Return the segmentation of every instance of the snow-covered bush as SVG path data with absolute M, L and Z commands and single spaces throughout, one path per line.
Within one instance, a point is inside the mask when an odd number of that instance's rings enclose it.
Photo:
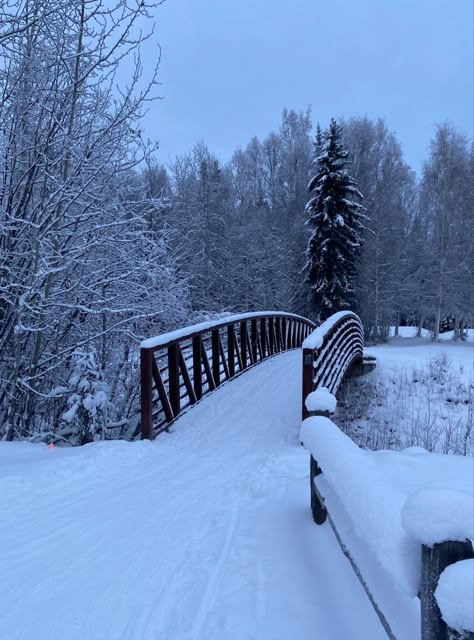
M 108 386 L 104 381 L 102 372 L 99 367 L 95 350 L 88 351 L 77 351 L 72 354 L 73 361 L 72 372 L 69 378 L 65 393 L 67 408 L 61 415 L 58 435 L 65 437 L 70 441 L 74 441 L 78 444 L 84 444 L 91 441 L 105 438 L 109 421 L 108 413 L 111 406 L 108 395 L 109 391 Z

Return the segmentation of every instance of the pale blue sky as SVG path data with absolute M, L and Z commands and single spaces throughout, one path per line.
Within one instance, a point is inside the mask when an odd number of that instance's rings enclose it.
M 435 124 L 447 119 L 471 137 L 473 128 L 473 0 L 169 0 L 156 11 L 157 29 L 156 37 L 163 48 L 160 75 L 162 101 L 154 104 L 144 123 L 146 135 L 160 140 L 159 160 L 166 163 L 175 155 L 189 149 L 196 140 L 203 139 L 222 160 L 228 160 L 236 146 L 245 146 L 253 135 L 263 137 L 278 127 L 283 107 L 302 109 L 312 105 L 313 120 L 326 125 L 332 116 L 363 114 L 386 117 L 389 127 L 398 133 L 409 162 L 419 171 Z M 145 64 L 156 55 L 150 42 L 144 50 Z

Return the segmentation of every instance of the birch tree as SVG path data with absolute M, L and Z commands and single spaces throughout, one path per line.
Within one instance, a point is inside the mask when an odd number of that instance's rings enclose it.
M 72 353 L 96 350 L 101 368 L 114 375 L 124 370 L 124 358 L 131 366 L 130 341 L 138 341 L 147 329 L 178 320 L 185 306 L 184 295 L 176 279 L 164 239 L 151 232 L 142 213 L 151 203 L 136 175 L 136 169 L 155 149 L 141 137 L 140 118 L 154 94 L 156 69 L 144 79 L 139 55 L 140 45 L 147 36 L 140 31 L 156 3 L 90 0 L 31 0 L 2 7 L 1 23 L 15 26 L 0 39 L 0 265 L 0 367 L 2 382 L 0 397 L 0 438 L 61 438 L 74 442 L 75 432 L 59 428 L 56 418 L 66 406 L 66 398 L 56 391 L 69 379 Z M 131 57 L 136 61 L 127 84 L 117 89 L 117 72 L 122 61 Z M 121 380 L 129 384 L 128 373 Z

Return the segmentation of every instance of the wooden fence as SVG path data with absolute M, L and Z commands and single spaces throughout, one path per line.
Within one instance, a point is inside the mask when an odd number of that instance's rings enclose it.
M 305 404 L 306 397 L 314 390 L 319 387 L 326 387 L 332 394 L 336 394 L 349 368 L 354 364 L 361 362 L 363 358 L 363 329 L 361 321 L 356 314 L 349 311 L 336 314 L 323 323 L 303 344 L 302 418 L 310 416 Z
M 264 312 L 235 315 L 218 321 L 199 324 L 143 341 L 141 347 L 141 437 L 151 439 L 163 431 L 187 408 L 197 402 L 207 393 L 214 390 L 221 384 L 274 354 L 301 347 L 304 340 L 315 327 L 314 323 L 303 317 L 287 313 Z

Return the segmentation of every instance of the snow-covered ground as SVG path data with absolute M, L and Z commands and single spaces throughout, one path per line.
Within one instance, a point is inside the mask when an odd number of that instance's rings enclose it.
M 227 384 L 179 419 L 171 434 L 163 434 L 154 442 L 106 442 L 68 449 L 21 443 L 0 443 L 0 583 L 0 640 L 308 640 L 317 637 L 327 640 L 386 640 L 383 630 L 348 563 L 340 551 L 328 525 L 314 526 L 309 509 L 308 454 L 299 444 L 301 353 L 296 351 L 274 357 Z
M 474 345 L 472 341 L 472 330 L 467 342 L 444 340 L 437 344 L 431 342 L 430 338 L 418 338 L 411 335 L 416 331 L 413 327 L 402 327 L 400 331 L 412 337 L 394 337 L 385 344 L 364 349 L 365 354 L 377 357 L 377 367 L 365 380 L 355 381 L 353 388 L 348 389 L 348 410 L 343 406 L 338 421 L 357 443 L 373 449 L 418 446 L 443 453 L 473 454 L 474 415 L 473 411 L 474 391 Z

